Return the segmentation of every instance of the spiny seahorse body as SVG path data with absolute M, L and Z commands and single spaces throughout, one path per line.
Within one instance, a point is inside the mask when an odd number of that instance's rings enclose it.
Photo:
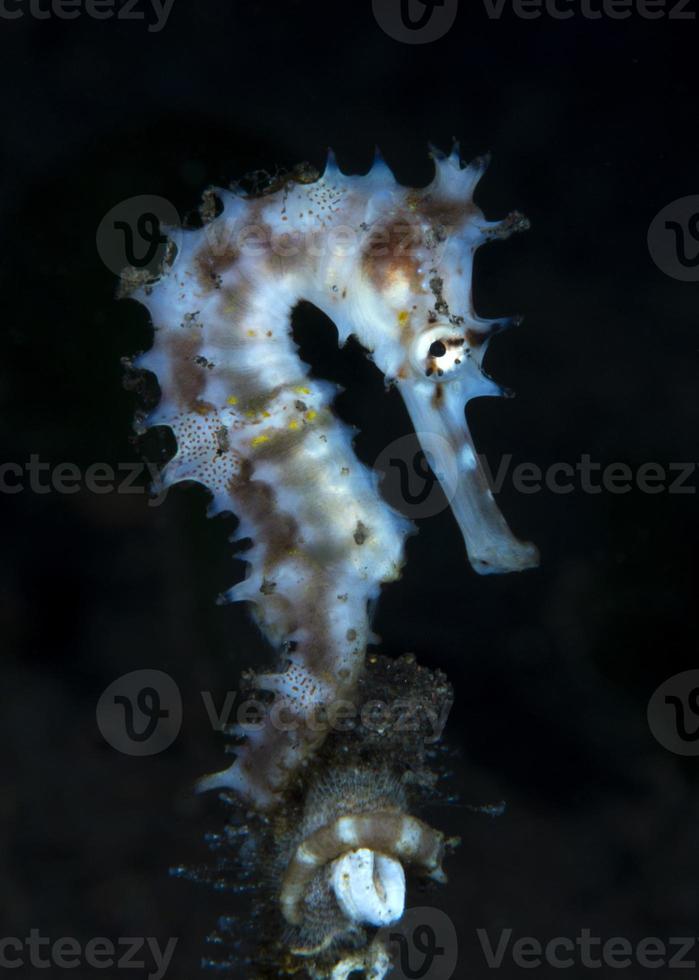
M 464 169 L 456 151 L 448 158 L 435 154 L 436 176 L 427 188 L 416 190 L 400 186 L 380 159 L 366 176 L 344 176 L 331 157 L 322 178 L 292 177 L 267 193 L 255 197 L 215 190 L 223 211 L 202 229 L 179 232 L 177 255 L 156 281 L 130 292 L 149 309 L 155 330 L 154 346 L 134 363 L 157 376 L 163 397 L 146 424 L 172 427 L 178 450 L 162 474 L 165 485 L 191 479 L 207 486 L 213 495 L 211 512 L 233 511 L 240 520 L 237 538 L 252 538 L 247 577 L 228 596 L 249 601 L 264 635 L 283 653 L 280 672 L 258 676 L 258 686 L 275 694 L 274 710 L 240 748 L 231 768 L 204 781 L 206 786 L 228 786 L 263 809 L 274 805 L 289 778 L 321 737 L 308 722 L 309 712 L 351 694 L 361 669 L 370 632 L 367 608 L 383 584 L 399 577 L 405 538 L 412 526 L 381 499 L 376 476 L 355 458 L 351 431 L 331 413 L 335 387 L 310 377 L 291 337 L 290 314 L 300 300 L 312 302 L 335 322 L 341 344 L 354 333 L 387 379 L 399 387 L 418 435 L 436 467 L 457 465 L 458 482 L 449 502 L 463 534 L 472 565 L 480 572 L 519 570 L 536 564 L 536 549 L 516 541 L 499 513 L 478 462 L 464 417 L 464 404 L 474 396 L 501 393 L 480 367 L 489 336 L 504 324 L 476 317 L 471 302 L 472 254 L 489 237 L 502 237 L 523 224 L 517 214 L 500 224 L 486 221 L 473 202 L 473 190 L 484 168 L 480 162 Z

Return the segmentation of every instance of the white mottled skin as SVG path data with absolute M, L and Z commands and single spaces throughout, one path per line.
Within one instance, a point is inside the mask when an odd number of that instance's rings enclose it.
M 153 347 L 136 363 L 157 375 L 163 398 L 146 423 L 172 427 L 178 451 L 163 473 L 165 485 L 189 479 L 205 484 L 213 494 L 211 512 L 233 511 L 240 520 L 238 538 L 252 538 L 247 579 L 231 590 L 230 598 L 250 601 L 264 635 L 284 654 L 279 673 L 259 675 L 258 686 L 274 693 L 292 732 L 269 720 L 246 740 L 229 770 L 204 780 L 205 787 L 229 787 L 262 809 L 274 807 L 290 777 L 322 738 L 304 725 L 310 710 L 352 695 L 370 635 L 367 605 L 378 596 L 382 584 L 399 578 L 409 523 L 381 499 L 375 475 L 355 458 L 351 431 L 331 413 L 335 387 L 310 377 L 291 337 L 290 314 L 301 299 L 313 303 L 334 321 L 341 345 L 354 333 L 385 377 L 398 386 L 419 437 L 437 433 L 429 448 L 442 446 L 458 460 L 459 483 L 451 504 L 473 566 L 479 572 L 517 571 L 537 564 L 536 549 L 515 540 L 500 514 L 477 462 L 463 411 L 468 399 L 500 391 L 480 370 L 488 335 L 503 324 L 476 318 L 471 303 L 472 254 L 489 237 L 504 237 L 517 223 L 488 223 L 471 199 L 483 166 L 462 167 L 457 152 L 446 158 L 435 154 L 436 174 L 428 188 L 413 190 L 400 186 L 380 160 L 366 176 L 345 176 L 330 158 L 324 176 L 313 182 L 292 178 L 265 196 L 250 197 L 217 190 L 224 211 L 201 230 L 181 232 L 177 257 L 157 282 L 131 294 L 149 309 L 156 332 Z
M 405 902 L 405 875 L 402 864 L 394 858 L 375 852 L 367 847 L 345 853 L 332 864 L 331 874 L 332 886 L 341 909 L 350 922 L 381 927 L 397 921 L 403 916 Z

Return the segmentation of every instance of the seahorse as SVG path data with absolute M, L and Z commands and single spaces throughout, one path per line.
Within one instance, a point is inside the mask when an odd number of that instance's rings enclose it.
M 205 196 L 203 228 L 180 230 L 156 281 L 126 271 L 122 292 L 146 305 L 156 331 L 153 347 L 133 361 L 135 368 L 156 374 L 162 400 L 144 424 L 172 428 L 178 449 L 161 474 L 165 486 L 188 480 L 204 484 L 212 494 L 210 514 L 232 511 L 240 521 L 236 539 L 250 539 L 247 576 L 225 598 L 248 601 L 263 634 L 280 653 L 277 671 L 259 674 L 250 685 L 273 696 L 273 709 L 239 747 L 232 766 L 203 780 L 202 787 L 229 790 L 260 812 L 274 814 L 302 767 L 319 754 L 325 734 L 311 719 L 334 704 L 352 698 L 363 676 L 366 648 L 372 637 L 369 612 L 384 585 L 399 578 L 411 523 L 382 499 L 377 475 L 359 461 L 352 447 L 353 432 L 332 413 L 337 387 L 314 377 L 299 356 L 291 331 L 291 313 L 302 300 L 317 306 L 334 323 L 341 346 L 353 335 L 383 375 L 401 394 L 417 435 L 435 472 L 457 472 L 448 497 L 473 569 L 480 574 L 520 571 L 538 564 L 536 547 L 516 540 L 499 511 L 473 445 L 463 409 L 470 398 L 504 393 L 481 368 L 489 339 L 511 321 L 481 319 L 472 307 L 472 257 L 478 246 L 528 226 L 517 211 L 501 222 L 487 221 L 472 198 L 487 161 L 463 165 L 457 145 L 448 156 L 432 148 L 436 175 L 426 188 L 401 187 L 379 155 L 366 175 L 344 175 L 331 152 L 322 176 L 305 165 L 253 193 L 213 188 Z M 338 861 L 337 820 L 321 834 L 325 845 L 295 853 L 281 889 L 281 906 L 289 923 L 297 923 L 314 861 Z M 415 842 L 424 829 L 393 800 L 389 825 Z M 424 828 L 429 854 L 421 864 L 437 877 L 441 876 L 437 833 Z M 364 816 L 356 851 L 364 851 L 376 824 Z M 366 875 L 366 855 L 349 859 L 356 874 Z M 383 871 L 395 883 L 399 877 L 393 864 L 384 864 Z

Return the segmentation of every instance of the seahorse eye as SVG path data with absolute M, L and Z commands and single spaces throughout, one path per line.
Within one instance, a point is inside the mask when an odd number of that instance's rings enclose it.
M 446 380 L 451 376 L 455 376 L 460 366 L 467 355 L 468 349 L 464 336 L 455 330 L 443 326 L 434 328 L 416 339 L 412 353 L 413 364 L 418 373 L 436 380 Z

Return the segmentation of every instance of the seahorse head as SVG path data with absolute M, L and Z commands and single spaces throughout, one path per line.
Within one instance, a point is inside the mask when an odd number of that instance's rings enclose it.
M 485 320 L 475 315 L 471 287 L 473 254 L 480 244 L 528 227 L 528 222 L 517 211 L 501 222 L 488 222 L 473 200 L 473 192 L 487 164 L 483 159 L 463 167 L 457 147 L 448 157 L 434 149 L 435 177 L 427 187 L 417 190 L 399 185 L 380 157 L 366 176 L 350 177 L 341 174 L 331 156 L 317 194 L 334 202 L 328 229 L 328 249 L 319 260 L 314 300 L 336 322 L 341 342 L 354 333 L 388 381 L 398 386 L 419 440 L 436 473 L 452 473 L 446 492 L 461 530 L 472 565 L 480 573 L 516 571 L 538 564 L 537 549 L 514 538 L 498 509 L 472 443 L 464 413 L 465 404 L 473 397 L 504 394 L 481 369 L 489 338 L 513 320 Z M 338 247 L 338 227 L 347 231 L 347 239 Z

